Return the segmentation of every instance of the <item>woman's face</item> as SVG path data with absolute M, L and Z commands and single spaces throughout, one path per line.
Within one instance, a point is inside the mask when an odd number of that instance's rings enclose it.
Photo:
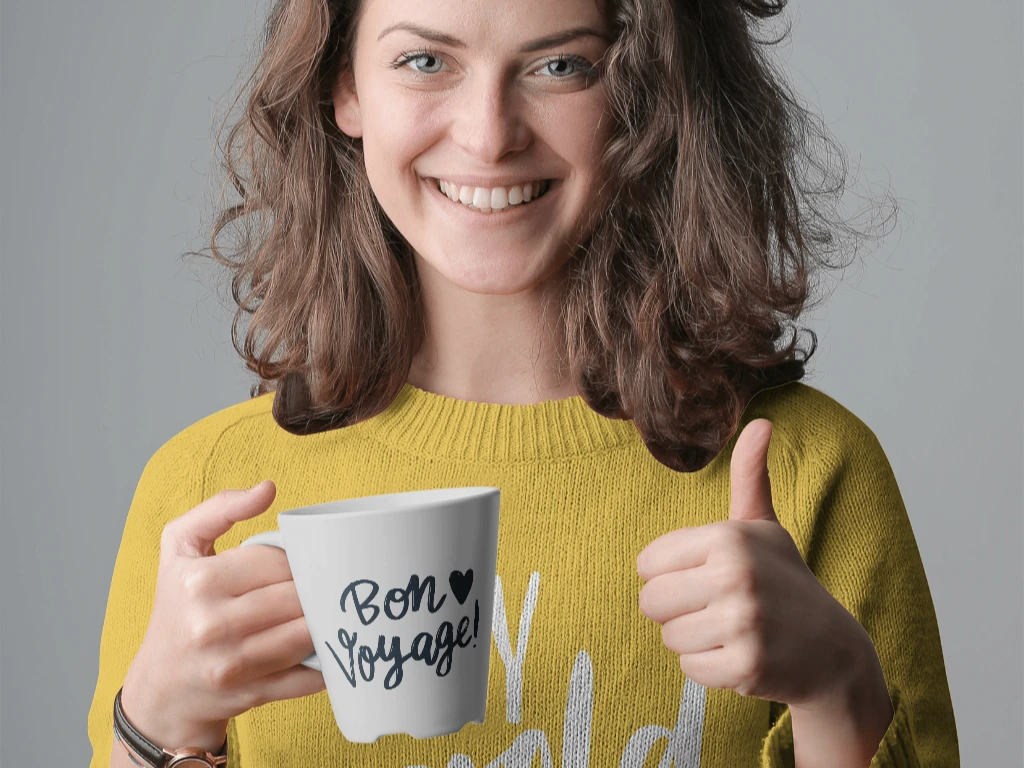
M 594 0 L 364 0 L 354 56 L 354 91 L 343 76 L 334 97 L 336 121 L 345 134 L 362 139 L 368 181 L 384 210 L 417 254 L 450 282 L 475 293 L 513 294 L 533 287 L 559 270 L 589 228 L 588 213 L 598 208 L 598 165 L 611 125 L 602 80 L 594 69 L 610 44 L 610 31 Z M 450 198 L 438 187 L 441 179 Z

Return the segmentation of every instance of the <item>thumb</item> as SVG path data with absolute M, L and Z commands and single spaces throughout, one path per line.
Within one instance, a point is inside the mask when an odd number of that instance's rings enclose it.
M 773 426 L 768 419 L 755 419 L 748 424 L 740 435 L 734 447 L 730 467 L 731 485 L 730 520 L 768 520 L 778 522 L 773 506 L 767 459 Z
M 267 509 L 276 495 L 276 485 L 266 480 L 248 489 L 226 489 L 205 500 L 165 526 L 161 547 L 172 554 L 190 557 L 201 557 L 214 555 L 214 541 L 228 531 L 235 522 L 255 517 Z

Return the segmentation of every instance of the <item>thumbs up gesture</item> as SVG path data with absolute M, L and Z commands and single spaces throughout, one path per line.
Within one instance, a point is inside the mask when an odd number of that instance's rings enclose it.
M 675 530 L 654 540 L 637 557 L 638 574 L 647 581 L 639 595 L 640 611 L 661 625 L 664 645 L 678 655 L 685 675 L 706 687 L 727 688 L 746 696 L 787 703 L 792 707 L 814 707 L 843 695 L 863 668 L 857 661 L 876 654 L 872 641 L 857 619 L 824 588 L 805 563 L 793 539 L 779 521 L 774 510 L 767 458 L 773 425 L 766 418 L 751 421 L 738 437 L 731 460 L 731 498 L 729 520 Z

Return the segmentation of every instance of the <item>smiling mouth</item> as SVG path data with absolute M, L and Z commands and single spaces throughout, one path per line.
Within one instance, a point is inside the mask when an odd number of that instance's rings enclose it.
M 504 204 L 500 207 L 476 207 L 473 203 L 475 189 L 465 187 L 461 188 L 464 194 L 460 196 L 456 194 L 454 186 L 449 188 L 452 194 L 448 194 L 441 186 L 441 180 L 433 177 L 426 180 L 442 195 L 454 204 L 476 212 L 498 214 L 510 211 L 514 211 L 525 206 L 529 206 L 535 201 L 545 196 L 552 187 L 556 180 L 546 179 L 541 182 L 539 192 L 528 200 L 523 199 L 521 195 L 519 201 L 513 203 L 506 193 L 504 197 Z M 464 198 L 471 202 L 463 202 Z

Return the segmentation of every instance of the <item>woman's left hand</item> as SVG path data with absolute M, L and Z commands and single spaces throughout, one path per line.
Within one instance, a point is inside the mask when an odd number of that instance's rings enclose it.
M 861 673 L 864 654 L 876 654 L 870 637 L 856 618 L 825 589 L 805 563 L 793 539 L 779 521 L 774 511 L 767 462 L 773 424 L 764 418 L 750 422 L 738 438 L 731 460 L 731 496 L 729 520 L 669 532 L 650 543 L 637 557 L 638 574 L 647 581 L 640 593 L 640 611 L 661 625 L 664 645 L 680 656 L 680 665 L 686 676 L 707 687 L 735 689 L 740 694 L 812 709 L 841 698 Z

